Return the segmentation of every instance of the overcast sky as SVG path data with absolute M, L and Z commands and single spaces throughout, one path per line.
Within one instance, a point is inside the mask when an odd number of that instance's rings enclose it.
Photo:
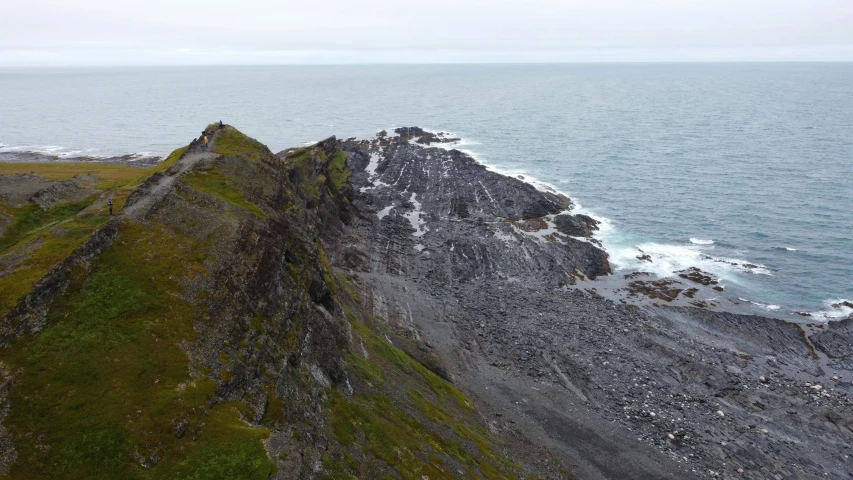
M 4 0 L 0 13 L 0 66 L 277 64 L 604 61 L 721 61 L 786 60 L 853 61 L 853 0 L 425 0 L 415 1 L 335 0 Z

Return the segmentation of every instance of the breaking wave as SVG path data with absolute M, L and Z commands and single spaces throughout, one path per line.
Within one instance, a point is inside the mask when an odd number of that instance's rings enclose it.
M 706 240 L 695 238 L 690 238 L 688 242 L 699 245 L 711 245 L 715 243 L 714 240 Z
M 814 312 L 809 312 L 810 315 L 815 318 L 827 321 L 834 320 L 841 320 L 846 318 L 853 314 L 853 307 L 848 306 L 853 304 L 853 300 L 843 299 L 831 299 L 824 302 L 824 309 Z

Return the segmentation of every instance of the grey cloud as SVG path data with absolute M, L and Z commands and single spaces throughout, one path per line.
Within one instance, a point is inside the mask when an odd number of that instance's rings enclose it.
M 559 0 L 527 0 L 397 2 L 291 1 L 245 0 L 241 2 L 217 0 L 127 0 L 120 2 L 101 0 L 32 0 L 5 6 L 0 22 L 0 65 L 107 64 L 194 64 L 200 61 L 219 63 L 320 63 L 397 62 L 419 57 L 427 61 L 636 61 L 726 59 L 852 60 L 853 48 L 853 3 L 848 0 L 820 0 L 809 2 L 786 0 L 653 0 L 641 2 L 622 0 L 577 1 Z

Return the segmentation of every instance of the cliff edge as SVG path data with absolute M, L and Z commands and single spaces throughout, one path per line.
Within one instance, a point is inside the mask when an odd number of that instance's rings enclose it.
M 603 298 L 587 287 L 612 273 L 608 257 L 595 238 L 596 220 L 573 213 L 570 198 L 488 170 L 456 149 L 450 136 L 409 126 L 365 140 L 330 138 L 311 146 L 275 153 L 231 126 L 208 126 L 209 147 L 196 138 L 153 169 L 68 164 L 0 174 L 0 473 L 11 478 L 581 478 L 585 479 L 792 478 L 849 478 L 853 425 L 850 399 L 853 371 L 849 320 L 813 332 L 804 325 L 692 308 L 639 306 Z M 114 201 L 116 215 L 106 214 L 106 200 Z

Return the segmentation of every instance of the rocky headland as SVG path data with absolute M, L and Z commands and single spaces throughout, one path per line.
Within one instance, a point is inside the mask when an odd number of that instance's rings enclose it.
M 232 128 L 208 128 L 214 145 L 207 151 L 195 140 L 148 174 L 115 190 L 99 190 L 97 179 L 0 178 L 6 230 L 19 236 L 0 244 L 0 287 L 45 248 L 68 240 L 52 231 L 71 221 L 93 226 L 66 255 L 28 275 L 28 288 L 4 297 L 0 358 L 0 470 L 12 477 L 86 478 L 103 474 L 137 478 L 361 478 L 804 479 L 853 479 L 853 319 L 819 326 L 713 310 L 720 286 L 704 272 L 686 269 L 678 279 L 656 279 L 642 272 L 614 275 L 606 253 L 595 238 L 596 220 L 573 212 L 570 198 L 491 171 L 453 147 L 452 136 L 409 126 L 365 140 L 330 138 L 310 147 L 273 152 Z M 91 203 L 67 217 L 25 232 L 18 227 L 23 211 L 48 212 L 84 198 Z M 102 198 L 124 192 L 119 217 L 102 217 Z

